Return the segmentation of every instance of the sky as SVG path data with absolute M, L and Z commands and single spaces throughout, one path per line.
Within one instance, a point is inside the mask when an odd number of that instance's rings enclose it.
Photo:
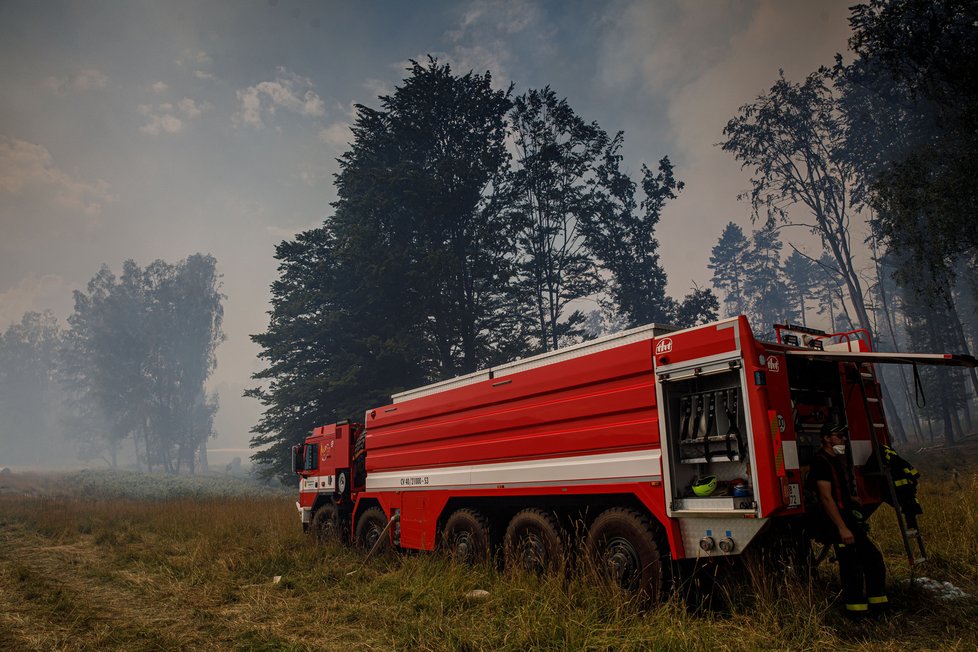
M 248 335 L 266 330 L 270 283 L 276 278 L 275 244 L 320 224 L 330 214 L 336 159 L 347 148 L 355 103 L 378 108 L 378 95 L 391 92 L 404 76 L 408 62 L 432 55 L 459 71 L 491 72 L 496 86 L 515 84 L 515 94 L 549 85 L 586 120 L 595 120 L 608 132 L 625 131 L 625 164 L 636 180 L 642 166 L 669 155 L 687 189 L 665 209 L 657 234 L 672 296 L 683 296 L 693 285 L 710 286 L 709 254 L 727 221 L 751 228 L 749 205 L 736 199 L 750 179 L 731 156 L 718 148 L 724 124 L 743 106 L 772 85 L 781 69 L 796 82 L 847 49 L 849 0 L 520 1 L 315 2 L 286 0 L 73 2 L 0 0 L 0 331 L 29 311 L 50 309 L 63 320 L 72 312 L 72 290 L 82 289 L 103 263 L 116 271 L 130 257 L 143 266 L 159 258 L 174 262 L 197 252 L 214 254 L 223 277 L 226 341 L 218 348 L 218 366 L 210 383 L 222 401 L 211 448 L 229 452 L 245 449 L 261 406 L 240 396 L 262 364 Z M 817 248 L 804 230 L 785 230 L 781 237 L 817 257 Z

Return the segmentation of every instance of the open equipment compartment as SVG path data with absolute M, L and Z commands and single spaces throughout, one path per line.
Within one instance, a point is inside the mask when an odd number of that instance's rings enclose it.
M 818 361 L 797 358 L 790 361 L 787 366 L 792 409 L 793 423 L 797 441 L 799 464 L 803 471 L 807 470 L 815 453 L 821 446 L 820 432 L 825 423 L 845 424 L 847 420 L 847 413 L 838 362 Z
M 708 511 L 751 510 L 755 508 L 750 462 L 751 458 L 740 363 L 733 361 L 721 369 L 678 378 L 661 380 L 666 420 L 664 453 L 668 455 L 670 503 L 672 511 Z M 696 479 L 712 475 L 717 477 L 718 487 L 710 496 L 700 497 L 693 493 L 692 484 Z M 737 496 L 731 495 L 730 484 L 733 480 L 744 480 L 748 487 Z

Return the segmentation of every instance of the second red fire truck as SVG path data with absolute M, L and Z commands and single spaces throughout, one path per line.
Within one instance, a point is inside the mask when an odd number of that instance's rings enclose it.
M 300 478 L 299 510 L 303 525 L 316 536 L 369 548 L 442 549 L 466 561 L 485 560 L 501 550 L 503 563 L 540 571 L 558 565 L 579 541 L 585 555 L 623 586 L 658 595 L 668 560 L 738 555 L 751 546 L 776 545 L 798 540 L 797 526 L 805 509 L 804 477 L 825 423 L 849 425 L 850 441 L 847 454 L 854 466 L 859 495 L 869 509 L 879 504 L 891 479 L 870 462 L 889 439 L 875 363 L 975 365 L 974 357 L 942 354 L 893 354 L 872 352 L 866 333 L 827 334 L 799 327 L 779 326 L 775 343 L 756 340 L 745 317 L 738 317 L 683 330 L 654 324 L 396 394 L 390 404 L 367 410 L 362 423 L 347 421 L 319 428 L 293 451 L 293 465 Z M 909 555 L 922 557 L 923 541 L 899 519 Z

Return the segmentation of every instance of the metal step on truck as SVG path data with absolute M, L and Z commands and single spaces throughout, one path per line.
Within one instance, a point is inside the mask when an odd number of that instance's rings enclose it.
M 848 424 L 850 439 L 846 454 L 855 468 L 856 489 L 868 514 L 881 503 L 889 477 L 867 465 L 889 440 L 875 364 L 892 363 L 976 366 L 974 357 L 948 354 L 893 354 L 873 352 L 866 332 L 830 334 L 794 326 L 776 326 L 777 342 L 758 341 L 744 316 L 686 329 L 653 324 L 393 395 L 391 404 L 367 410 L 363 419 L 319 427 L 293 451 L 293 467 L 300 477 L 297 507 L 304 527 L 319 539 L 351 543 L 365 548 L 440 549 L 470 563 L 501 555 L 504 565 L 541 571 L 560 565 L 575 546 L 620 585 L 656 596 L 662 592 L 668 561 L 741 555 L 748 548 L 796 542 L 804 510 L 803 489 L 807 467 L 819 445 L 819 431 L 827 421 Z

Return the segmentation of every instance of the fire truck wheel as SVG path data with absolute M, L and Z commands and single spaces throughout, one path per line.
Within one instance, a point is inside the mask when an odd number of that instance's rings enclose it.
M 540 574 L 557 570 L 565 561 L 565 552 L 560 530 L 555 518 L 550 514 L 538 509 L 530 508 L 518 512 L 511 520 L 507 528 L 504 539 L 504 563 L 508 570 L 519 569 L 531 573 Z
M 388 521 L 382 509 L 378 507 L 371 507 L 362 513 L 357 522 L 355 540 L 356 546 L 370 552 L 377 544 L 377 551 L 381 552 L 391 548 L 389 532 L 385 532 Z
M 664 595 L 665 578 L 665 553 L 657 540 L 649 518 L 632 509 L 620 508 L 611 508 L 599 515 L 590 528 L 585 545 L 586 555 L 593 567 L 601 577 L 627 590 L 638 591 L 656 601 Z
M 485 516 L 474 510 L 463 508 L 451 514 L 444 527 L 442 537 L 442 547 L 452 558 L 461 563 L 470 564 L 478 564 L 487 561 L 490 555 L 491 535 L 489 521 Z
M 319 544 L 339 543 L 346 544 L 348 540 L 348 524 L 344 523 L 337 506 L 330 502 L 322 505 L 316 512 L 310 525 L 310 531 L 314 537 L 315 542 Z

